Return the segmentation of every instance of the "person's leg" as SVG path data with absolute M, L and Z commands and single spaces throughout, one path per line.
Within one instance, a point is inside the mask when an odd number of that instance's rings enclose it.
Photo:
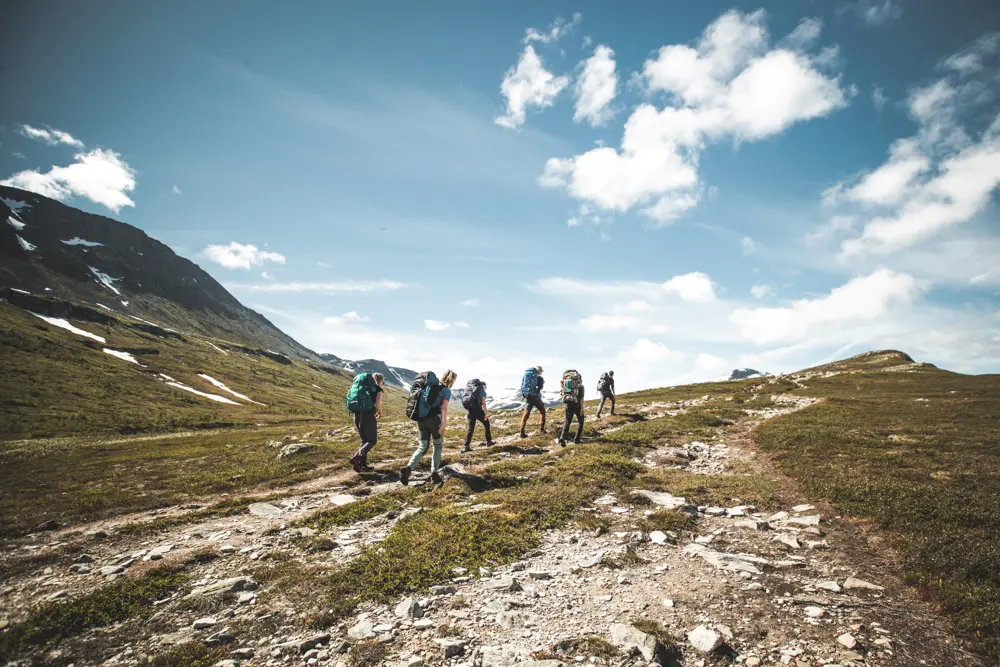
M 487 445 L 492 445 L 493 441 L 491 433 L 491 424 L 489 420 L 485 419 L 485 414 L 482 421 L 484 426 Z
M 559 444 L 565 446 L 566 440 L 568 436 L 572 415 L 571 404 L 566 402 L 565 407 L 565 420 L 558 440 Z
M 597 412 L 597 418 L 600 418 L 602 412 L 605 405 L 605 400 L 606 402 L 607 395 L 602 392 L 601 398 Z
M 467 425 L 467 431 L 463 451 L 470 451 L 472 438 L 473 438 L 477 420 L 477 415 L 474 410 L 470 409 L 467 415 L 468 424 Z
M 611 405 L 610 414 L 613 415 L 615 414 L 615 409 L 616 399 L 615 395 L 611 395 L 610 397 L 611 401 Z
M 581 441 L 584 424 L 584 412 L 582 404 L 577 404 L 575 413 L 578 422 L 575 440 L 574 442 L 578 445 Z
M 438 473 L 441 467 L 441 462 L 443 446 L 443 438 L 440 434 L 433 438 L 434 447 L 432 455 L 432 475 Z
M 537 399 L 537 407 L 539 411 L 541 416 L 540 425 L 540 431 L 545 434 L 546 431 L 545 427 L 546 425 L 546 410 L 545 406 L 544 401 L 540 395 Z
M 358 452 L 360 467 L 368 467 L 367 457 L 370 452 L 377 444 L 377 437 L 378 423 L 374 412 L 369 411 L 361 413 L 361 426 L 360 430 L 362 435 L 363 443 L 361 448 Z
M 532 404 L 530 399 L 526 399 L 527 403 L 524 409 L 520 426 L 520 435 L 522 438 L 526 437 L 526 427 L 532 408 Z

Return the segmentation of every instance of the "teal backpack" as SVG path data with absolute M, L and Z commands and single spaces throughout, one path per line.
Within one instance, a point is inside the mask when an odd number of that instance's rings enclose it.
M 355 413 L 371 411 L 375 409 L 375 395 L 377 392 L 377 386 L 371 373 L 365 372 L 355 376 L 346 397 L 346 406 L 349 411 Z

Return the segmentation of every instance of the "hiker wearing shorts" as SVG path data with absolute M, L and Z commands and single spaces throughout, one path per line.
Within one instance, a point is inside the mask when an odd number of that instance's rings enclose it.
M 527 370 L 524 375 L 522 381 L 523 414 L 520 427 L 520 438 L 528 438 L 525 429 L 532 409 L 537 408 L 540 414 L 540 432 L 545 434 L 546 410 L 542 394 L 542 389 L 544 385 L 543 370 L 540 365 Z
M 561 394 L 565 407 L 565 419 L 560 436 L 556 441 L 560 446 L 565 447 L 573 419 L 577 419 L 577 427 L 574 444 L 580 444 L 584 423 L 584 414 L 583 410 L 584 390 L 582 379 L 579 373 L 575 370 L 566 370 L 563 375 L 561 383 Z
M 605 400 L 610 399 L 611 403 L 610 414 L 615 415 L 615 401 L 616 403 L 614 384 L 614 371 L 608 371 L 602 375 L 599 381 L 598 388 L 601 398 L 597 412 L 597 416 L 599 419 L 605 405 Z
M 486 383 L 477 379 L 471 379 L 466 385 L 462 400 L 467 412 L 468 424 L 463 453 L 471 452 L 471 442 L 478 422 L 482 423 L 484 427 L 487 447 L 494 446 L 491 435 L 491 426 L 487 412 L 486 393 Z
M 350 393 L 348 399 L 348 408 L 352 410 L 356 429 L 361 441 L 359 449 L 349 460 L 355 472 L 369 471 L 373 469 L 367 462 L 368 455 L 377 444 L 378 428 L 378 420 L 382 415 L 382 401 L 384 377 L 381 373 L 372 373 L 369 378 L 365 378 L 368 374 L 364 373 L 356 376 L 352 389 L 358 384 L 358 392 L 367 393 L 369 403 L 363 399 L 352 406 Z
M 453 370 L 447 370 L 440 379 L 440 387 L 429 385 L 424 392 L 423 400 L 427 402 L 428 415 L 417 421 L 419 432 L 419 444 L 405 468 L 400 471 L 400 481 L 404 486 L 408 484 L 411 472 L 428 450 L 432 441 L 434 446 L 432 456 L 431 478 L 434 483 L 442 483 L 440 473 L 443 438 L 447 425 L 448 404 L 452 395 L 451 389 L 457 376 Z M 428 377 L 434 376 L 429 372 Z

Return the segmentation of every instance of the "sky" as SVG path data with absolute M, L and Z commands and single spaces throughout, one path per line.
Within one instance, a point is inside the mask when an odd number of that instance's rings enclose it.
M 19 2 L 7 8 L 0 35 L 0 180 L 133 224 L 204 268 L 246 304 L 312 349 L 348 358 L 375 358 L 416 370 L 454 368 L 460 376 L 512 387 L 528 365 L 579 369 L 587 379 L 614 368 L 619 390 L 715 379 L 740 366 L 783 373 L 873 349 L 894 348 L 951 370 L 1000 373 L 1000 6 L 985 0 L 796 0 L 769 3 L 641 2 L 357 3 L 235 1 L 144 3 L 106 0 L 94 3 Z

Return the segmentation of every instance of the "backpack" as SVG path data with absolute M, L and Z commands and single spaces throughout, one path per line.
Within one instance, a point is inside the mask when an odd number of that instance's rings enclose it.
M 463 392 L 462 401 L 462 405 L 468 410 L 475 406 L 479 406 L 481 402 L 482 390 L 482 382 L 475 378 L 468 381 Z
M 600 376 L 599 382 L 597 387 L 598 391 L 602 392 L 608 389 L 610 385 L 611 379 L 607 371 Z
M 584 395 L 584 388 L 582 378 L 579 372 L 571 369 L 564 372 L 562 379 L 562 401 L 569 402 L 582 403 Z
M 534 397 L 540 395 L 540 390 L 539 377 L 536 368 L 533 367 L 526 370 L 522 380 L 521 393 L 523 397 Z
M 420 421 L 432 415 L 440 413 L 442 401 L 440 399 L 440 395 L 443 388 L 435 374 L 430 371 L 418 374 L 411 387 L 406 409 L 406 414 L 411 420 Z
M 377 385 L 371 373 L 365 372 L 355 376 L 346 396 L 346 406 L 348 410 L 354 413 L 365 412 L 371 411 L 375 409 L 375 395 L 377 392 Z

